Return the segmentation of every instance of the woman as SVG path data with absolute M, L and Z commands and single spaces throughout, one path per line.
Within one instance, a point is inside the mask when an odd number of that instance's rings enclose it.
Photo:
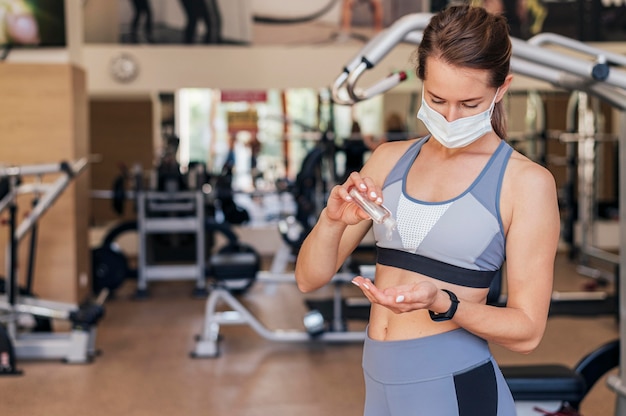
M 434 16 L 423 32 L 423 39 L 417 51 L 417 74 L 423 82 L 422 105 L 417 115 L 431 133 L 424 138 L 384 144 L 378 147 L 359 173 L 352 173 L 346 182 L 333 188 L 317 223 L 299 250 L 296 267 L 297 286 L 306 293 L 326 284 L 372 226 L 366 214 L 355 205 L 347 192 L 355 186 L 373 201 L 386 204 L 398 224 L 388 240 L 383 226 L 373 224 L 378 249 L 375 282 L 357 276 L 353 281 L 373 304 L 362 356 L 366 388 L 365 415 L 443 415 L 515 415 L 513 398 L 488 348 L 488 341 L 521 353 L 529 353 L 538 346 L 546 326 L 560 226 L 555 182 L 550 172 L 512 149 L 505 141 L 506 133 L 502 100 L 512 80 L 510 69 L 511 44 L 505 19 L 477 7 L 453 6 Z M 506 260 L 507 307 L 486 306 L 489 285 Z

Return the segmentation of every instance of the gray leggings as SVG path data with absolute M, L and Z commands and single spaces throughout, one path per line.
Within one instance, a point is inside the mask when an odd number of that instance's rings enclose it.
M 513 399 L 505 380 L 490 351 L 486 341 L 462 329 L 457 329 L 445 333 L 416 339 L 396 341 L 376 341 L 367 336 L 364 344 L 363 357 L 363 366 L 366 388 L 364 416 L 514 416 L 516 413 Z

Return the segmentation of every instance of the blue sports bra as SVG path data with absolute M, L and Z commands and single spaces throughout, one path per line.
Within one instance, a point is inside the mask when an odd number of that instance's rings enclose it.
M 373 228 L 377 249 L 377 263 L 412 271 L 453 284 L 477 288 L 488 288 L 505 260 L 505 238 L 499 208 L 500 193 L 505 170 L 513 149 L 503 140 L 474 182 L 460 195 L 444 202 L 425 202 L 413 198 L 406 193 L 406 179 L 409 169 L 415 161 L 423 145 L 431 136 L 427 136 L 413 143 L 392 169 L 383 185 L 384 204 L 391 212 L 398 223 L 389 240 L 385 225 L 374 224 Z

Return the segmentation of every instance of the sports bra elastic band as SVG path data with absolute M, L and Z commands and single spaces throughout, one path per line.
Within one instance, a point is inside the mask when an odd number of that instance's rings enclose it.
M 489 288 L 494 278 L 500 270 L 488 271 L 472 270 L 452 265 L 416 254 L 398 250 L 380 247 L 377 247 L 377 263 L 384 265 L 411 271 L 431 277 L 435 279 L 462 286 L 476 288 Z

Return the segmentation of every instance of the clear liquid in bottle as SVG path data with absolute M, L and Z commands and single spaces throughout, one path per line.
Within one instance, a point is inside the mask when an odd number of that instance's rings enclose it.
M 373 221 L 386 227 L 387 238 L 391 239 L 393 230 L 396 228 L 396 222 L 391 213 L 387 208 L 382 205 L 377 204 L 369 199 L 355 188 L 352 188 L 349 193 L 355 203 L 368 214 Z

